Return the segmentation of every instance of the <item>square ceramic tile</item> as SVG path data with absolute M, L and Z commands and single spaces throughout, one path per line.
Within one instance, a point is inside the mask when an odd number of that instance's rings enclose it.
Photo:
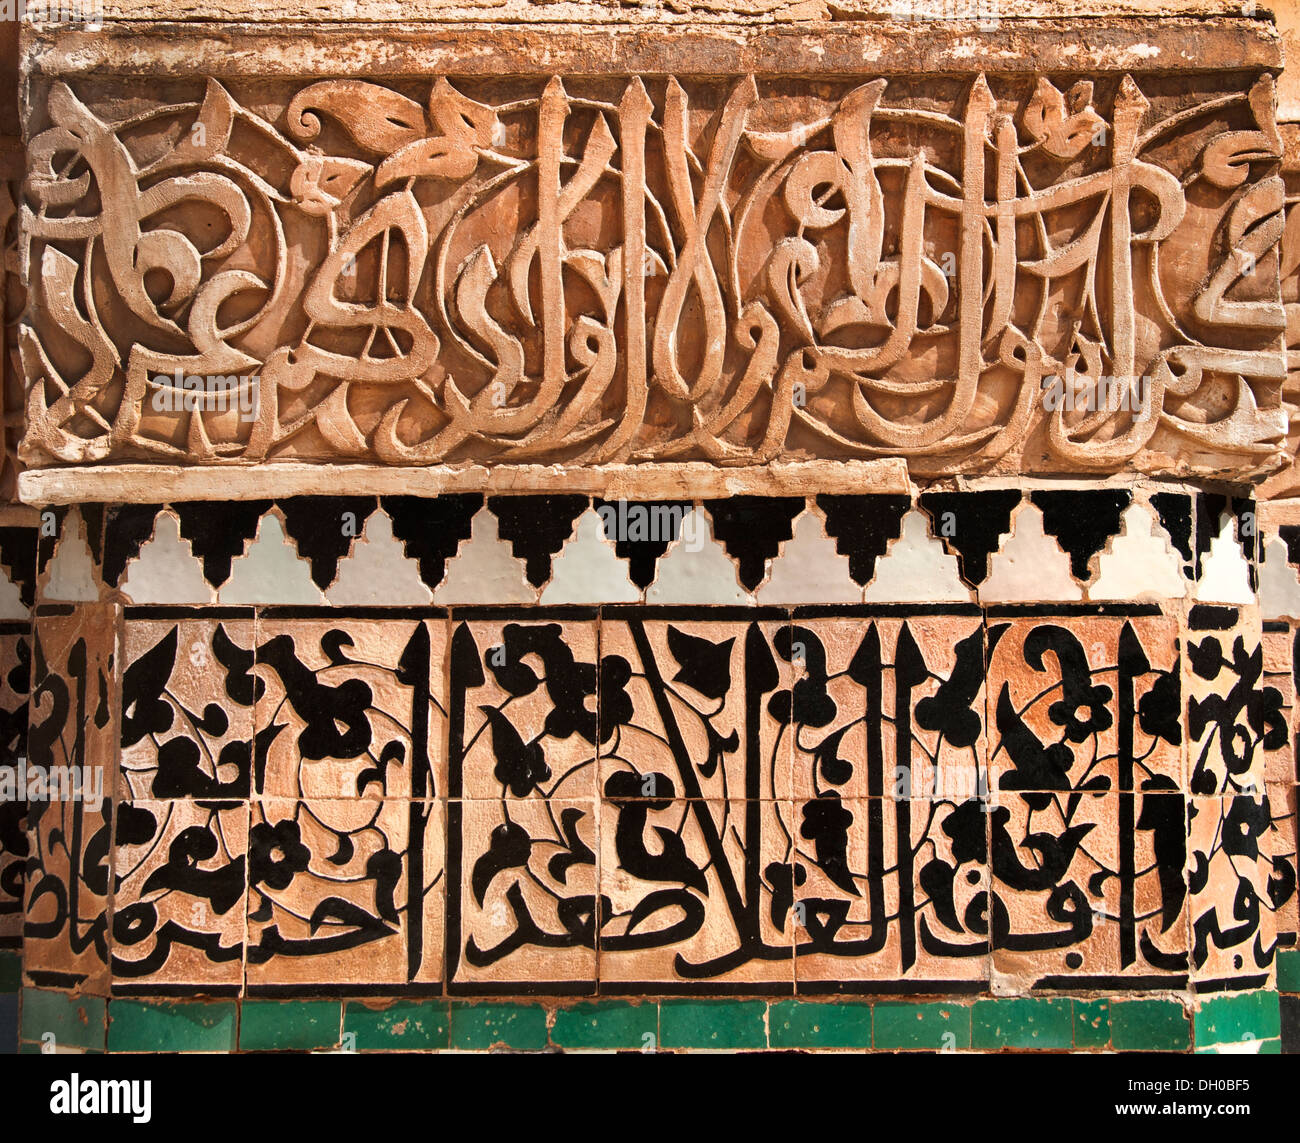
M 408 951 L 412 870 L 409 844 L 412 814 L 425 816 L 425 846 L 438 846 L 438 816 L 425 808 L 438 805 L 401 799 L 324 798 L 311 801 L 265 799 L 252 803 L 248 856 L 249 860 L 247 986 L 336 984 L 345 986 L 400 985 L 411 978 Z M 427 868 L 422 881 L 430 884 Z
M 27 739 L 29 768 L 39 767 L 48 780 L 27 808 L 28 856 L 25 893 L 24 972 L 58 973 L 94 991 L 107 986 L 112 794 L 117 777 L 118 708 L 112 697 L 117 693 L 120 609 L 110 604 L 44 611 L 36 620 L 30 717 Z
M 989 979 L 991 960 L 988 837 L 991 801 L 979 797 L 961 800 L 915 799 L 898 809 L 910 818 L 912 889 L 911 901 L 900 906 L 900 932 L 913 932 L 903 949 L 902 979 L 919 981 L 981 981 Z
M 602 793 L 620 798 L 770 800 L 790 797 L 790 759 L 794 725 L 803 716 L 798 696 L 790 701 L 795 660 L 816 650 L 795 645 L 788 621 L 656 620 L 605 617 L 601 624 L 601 707 L 600 780 Z
M 1119 970 L 1119 881 L 1118 796 L 1112 793 L 1012 793 L 997 791 L 990 812 L 992 966 L 995 992 L 1026 992 L 1036 987 L 1056 987 L 1093 977 L 1113 978 Z
M 978 616 L 920 615 L 904 619 L 864 618 L 796 619 L 791 640 L 802 653 L 795 660 L 793 743 L 793 788 L 796 797 L 808 798 L 833 789 L 845 797 L 964 798 L 979 796 L 985 790 L 984 665 L 982 622 Z
M 1275 691 L 1281 698 L 1281 715 L 1286 728 L 1285 741 L 1277 732 L 1267 736 L 1261 745 L 1265 754 L 1265 781 L 1270 787 L 1275 783 L 1295 783 L 1297 779 L 1295 761 L 1295 684 L 1293 659 L 1294 649 L 1293 631 L 1287 628 L 1282 630 L 1264 630 L 1262 637 L 1264 661 L 1262 689 Z
M 247 802 L 137 800 L 119 804 L 115 838 L 112 964 L 114 983 L 207 986 L 238 986 L 243 984 L 249 808 Z
M 28 697 L 31 683 L 32 649 L 30 632 L 0 629 L 0 766 L 16 767 L 18 758 L 27 755 Z M 24 865 L 27 852 L 25 786 L 20 790 L 16 768 L 12 771 L 13 791 L 0 792 L 0 942 L 18 942 L 23 926 L 22 898 Z
M 890 982 L 902 976 L 903 940 L 910 942 L 915 934 L 909 917 L 905 938 L 900 915 L 900 869 L 910 870 L 910 848 L 905 842 L 900 855 L 895 801 L 883 798 L 842 800 L 833 790 L 812 798 L 796 800 L 793 828 L 796 846 L 793 860 L 796 970 L 799 991 L 834 991 L 837 983 L 849 988 L 869 982 Z
M 449 702 L 453 729 L 450 796 L 469 798 L 591 799 L 596 793 L 597 685 L 597 624 L 593 621 L 518 622 L 486 620 L 455 623 L 450 656 Z
M 1256 608 L 1196 607 L 1190 613 L 1183 667 L 1190 792 L 1199 797 L 1261 792 L 1268 767 L 1268 753 L 1284 747 L 1290 731 L 1283 710 L 1284 695 L 1265 681 L 1261 626 Z
M 601 887 L 600 983 L 602 991 L 707 991 L 714 988 L 790 993 L 794 980 L 793 953 L 795 898 L 791 817 L 789 802 L 649 799 L 607 797 L 600 803 Z
M 449 808 L 449 988 L 453 991 L 478 991 L 591 993 L 596 983 L 598 816 L 594 801 L 536 797 L 516 799 L 452 801 Z
M 1286 934 L 1300 934 L 1300 890 L 1297 885 L 1298 862 L 1297 857 L 1297 799 L 1298 791 L 1296 785 L 1280 784 L 1269 784 L 1267 789 L 1271 821 L 1271 828 L 1266 836 L 1265 850 L 1268 854 L 1272 866 L 1268 884 L 1269 904 L 1275 915 L 1277 931 L 1280 937 Z
M 1265 796 L 1234 795 L 1223 798 L 1189 798 L 1188 874 L 1190 897 L 1192 972 L 1195 980 L 1263 979 L 1271 973 L 1275 954 L 1276 921 L 1267 901 L 1271 861 L 1263 846 L 1272 822 Z
M 256 709 L 258 770 L 254 793 L 274 798 L 427 798 L 444 796 L 446 787 L 444 662 L 445 622 L 440 619 L 369 619 L 343 614 L 316 619 L 281 619 L 272 611 L 258 615 L 256 672 L 261 683 Z
M 232 615 L 157 620 L 126 617 L 124 640 L 120 793 L 132 799 L 247 799 L 251 790 L 254 765 L 254 695 L 262 686 L 253 676 L 253 622 L 251 610 L 243 617 Z
M 1158 616 L 1038 618 L 989 622 L 988 716 L 990 725 L 990 775 L 995 791 L 1128 790 L 1150 788 L 1181 788 L 1183 735 L 1179 723 L 1178 627 L 1175 619 Z

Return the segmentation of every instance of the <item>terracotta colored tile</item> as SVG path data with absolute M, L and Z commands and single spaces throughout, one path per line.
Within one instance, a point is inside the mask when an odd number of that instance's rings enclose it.
M 1115 874 L 1119 858 L 1117 794 L 1052 795 L 996 793 L 990 817 L 990 849 L 992 873 L 992 959 L 995 991 L 1021 993 L 1054 979 L 1115 975 L 1120 968 L 1119 885 Z
M 982 622 L 979 617 L 938 615 L 893 619 L 796 619 L 792 638 L 806 650 L 796 663 L 793 783 L 796 797 L 815 797 L 824 790 L 837 789 L 846 797 L 966 798 L 978 795 L 987 785 L 981 770 L 985 751 Z
M 1271 863 L 1263 849 L 1270 821 L 1264 797 L 1237 795 L 1225 798 L 1191 798 L 1188 855 L 1193 977 L 1203 981 L 1268 975 L 1271 970 L 1276 929 L 1275 918 L 1266 904 Z
M 412 814 L 433 807 L 426 817 L 426 845 L 436 846 L 438 804 L 395 799 L 358 798 L 303 801 L 268 799 L 253 803 L 249 842 L 249 864 L 247 985 L 334 983 L 345 984 L 401 984 L 412 977 L 408 961 L 410 878 L 409 840 Z
M 1291 630 L 1281 631 L 1264 631 L 1263 636 L 1264 666 L 1262 685 L 1265 691 L 1274 690 L 1281 698 L 1281 715 L 1286 728 L 1285 741 L 1280 734 L 1266 734 L 1261 746 L 1264 752 L 1264 781 L 1271 786 L 1275 783 L 1295 783 L 1296 777 L 1294 720 L 1295 716 L 1295 683 L 1292 665 L 1293 643 Z
M 710 985 L 743 984 L 761 991 L 790 991 L 794 983 L 792 952 L 794 916 L 790 866 L 792 825 L 789 802 L 604 799 L 600 808 L 602 926 L 600 948 L 601 989 L 629 989 L 639 983 L 649 993 L 659 987 L 707 989 Z
M 136 984 L 239 985 L 243 979 L 248 833 L 248 802 L 143 801 L 119 804 L 116 831 L 112 964 L 114 980 Z
M 450 716 L 459 723 L 461 750 L 454 758 L 451 796 L 470 798 L 591 798 L 595 796 L 597 717 L 597 627 L 594 621 L 527 623 L 487 622 L 456 623 L 451 655 Z
M 1179 725 L 1177 622 L 1161 615 L 991 621 L 988 635 L 991 653 L 987 687 L 991 778 L 995 790 L 1111 790 L 1159 787 L 1179 788 L 1182 771 L 1181 731 Z
M 653 621 L 606 619 L 601 624 L 602 687 L 601 718 L 608 735 L 600 743 L 600 788 L 604 796 L 696 799 L 733 798 L 756 800 L 790 797 L 792 660 L 799 658 L 788 624 L 781 620 L 749 623 L 730 621 Z
M 26 875 L 24 972 L 64 974 L 92 991 L 105 988 L 108 980 L 107 951 L 111 795 L 116 779 L 118 712 L 115 701 L 120 609 L 112 605 L 91 605 L 63 614 L 46 614 L 37 618 L 28 749 L 29 765 L 44 767 L 52 782 L 57 768 L 62 782 L 74 774 L 86 795 L 70 801 L 66 783 L 58 800 L 30 802 L 27 817 L 29 854 Z
M 269 797 L 342 798 L 440 797 L 446 789 L 443 669 L 445 658 L 445 623 L 440 620 L 378 620 L 341 616 L 335 618 L 303 620 L 259 619 L 257 673 L 265 687 L 257 702 L 258 749 L 266 752 L 265 778 L 254 790 Z
M 253 620 L 250 612 L 247 618 L 187 618 L 176 621 L 128 619 L 125 625 L 120 794 L 130 799 L 247 798 L 251 788 L 254 754 Z
M 902 978 L 918 980 L 987 980 L 992 967 L 989 928 L 989 866 L 987 858 L 988 801 L 972 798 L 963 800 L 913 800 L 906 808 L 910 818 L 914 952 L 905 951 Z
M 1182 975 L 1188 971 L 1189 927 L 1186 840 L 1186 798 L 1177 792 L 1149 792 L 1137 795 L 1121 795 L 1119 802 L 1120 821 L 1118 838 L 1122 856 L 1118 873 L 1120 887 L 1121 973 L 1146 977 L 1163 973 Z M 1132 852 L 1126 867 L 1124 850 Z M 1131 909 L 1126 903 L 1131 894 Z
M 1278 783 L 1267 787 L 1272 826 L 1265 840 L 1272 867 L 1269 879 L 1269 903 L 1275 914 L 1278 936 L 1300 933 L 1300 894 L 1297 890 L 1297 788 L 1293 785 Z
M 796 804 L 794 869 L 796 973 L 800 991 L 834 990 L 836 984 L 898 980 L 903 971 L 900 913 L 896 805 L 891 799 L 842 799 L 830 792 Z
M 527 798 L 516 800 L 480 800 L 449 803 L 450 877 L 459 869 L 459 881 L 449 887 L 449 917 L 455 922 L 449 935 L 456 959 L 449 967 L 449 986 L 467 991 L 500 985 L 519 992 L 590 992 L 595 990 L 598 830 L 595 802 L 560 799 Z
M 27 753 L 26 737 L 28 713 L 27 702 L 31 679 L 31 636 L 26 633 L 0 633 L 0 765 L 13 766 L 18 757 Z M 27 852 L 25 792 L 17 791 L 17 776 L 15 772 L 13 797 L 0 796 L 0 942 L 18 939 L 22 932 L 23 869 Z
M 1269 751 L 1284 747 L 1288 729 L 1282 710 L 1283 694 L 1264 683 L 1260 625 L 1257 608 L 1193 608 L 1186 640 L 1183 671 L 1190 793 L 1199 797 L 1263 789 Z

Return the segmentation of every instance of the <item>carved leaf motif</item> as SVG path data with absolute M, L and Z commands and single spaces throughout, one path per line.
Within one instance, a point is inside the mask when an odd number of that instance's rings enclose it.
M 315 111 L 324 111 L 340 123 L 358 145 L 375 155 L 387 155 L 424 137 L 426 130 L 424 111 L 415 101 L 380 85 L 358 80 L 328 80 L 313 84 L 297 94 L 291 102 L 287 112 L 290 133 L 299 139 L 311 139 L 319 135 L 323 125 Z
M 1069 95 L 1069 111 L 1067 115 L 1066 97 L 1047 78 L 1040 78 L 1037 88 L 1024 113 L 1023 124 L 1033 139 L 1049 154 L 1058 159 L 1067 160 L 1077 157 L 1091 142 L 1104 122 L 1091 107 L 1093 87 L 1090 81 L 1080 81 L 1071 88 Z

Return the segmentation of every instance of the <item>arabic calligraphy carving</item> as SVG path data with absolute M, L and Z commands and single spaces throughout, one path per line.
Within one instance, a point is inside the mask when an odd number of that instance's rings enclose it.
M 32 467 L 129 459 L 201 464 L 291 459 L 372 461 L 391 465 L 707 461 L 744 466 L 780 459 L 903 456 L 918 475 L 978 470 L 1266 472 L 1282 462 L 1286 437 L 1284 320 L 1277 269 L 1285 203 L 1270 76 L 1246 86 L 1191 95 L 1157 76 L 1068 81 L 938 77 L 813 84 L 795 80 L 527 80 L 501 84 L 443 78 L 401 89 L 355 79 L 322 80 L 297 89 L 275 80 L 243 94 L 233 80 L 140 107 L 57 79 L 42 89 L 20 211 L 33 296 L 21 336 L 28 391 L 23 459 Z M 1075 401 L 1045 408 L 1042 394 L 1053 377 L 1072 378 Z M 230 393 L 183 392 L 187 379 L 230 378 Z

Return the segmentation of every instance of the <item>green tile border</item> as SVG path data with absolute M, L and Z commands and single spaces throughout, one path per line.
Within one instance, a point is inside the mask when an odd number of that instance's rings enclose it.
M 771 1003 L 768 1010 L 769 1046 L 774 1049 L 817 1049 L 866 1050 L 873 1046 L 873 1010 L 869 1003 L 849 1001 L 839 1002 L 811 1002 L 799 1000 L 785 1000 Z
M 581 1052 L 782 1051 L 1078 1052 L 1117 1051 L 1205 1052 L 1257 1039 L 1264 1054 L 1280 1051 L 1279 993 L 1265 990 L 1199 997 L 1188 1004 L 1165 995 L 973 997 L 949 1000 L 857 997 L 760 999 L 693 997 L 499 1000 L 443 999 L 248 999 L 99 998 L 28 986 L 13 998 L 20 1006 L 19 1050 L 39 1053 L 42 1033 L 52 1033 L 59 1052 L 461 1051 Z
M 293 1000 L 245 999 L 240 1006 L 239 1045 L 241 1051 L 305 1051 L 336 1050 L 340 1047 L 342 1004 L 340 1000 Z
M 1186 1010 L 1180 1001 L 1156 998 L 1115 998 L 1110 1005 L 1110 1018 L 1112 1045 L 1118 1052 L 1132 1050 L 1186 1052 L 1191 1049 L 1191 1029 Z
M 20 952 L 12 949 L 0 949 L 0 993 L 16 993 L 20 991 L 21 985 L 22 961 Z
M 660 1044 L 666 1049 L 725 1050 L 743 1050 L 762 1049 L 768 1047 L 766 1022 L 767 1002 L 760 1000 L 720 1000 L 666 999 L 660 1001 Z
M 1073 1003 L 1069 998 L 1009 998 L 976 1000 L 971 1009 L 971 1049 L 979 1051 L 996 1051 L 1001 1049 L 1068 1050 L 1074 1046 Z
M 873 1041 L 875 1049 L 895 1051 L 910 1050 L 959 1051 L 969 1049 L 971 1040 L 971 1008 L 963 1004 L 944 1002 L 879 1002 L 874 1005 L 873 1020 Z
M 344 1051 L 412 1051 L 445 1050 L 450 1046 L 450 1023 L 449 1006 L 446 1001 L 399 1000 L 375 1005 L 349 1000 L 344 1007 L 342 1047 Z
M 108 1048 L 109 1052 L 231 1052 L 237 1047 L 238 1010 L 234 1001 L 144 1001 L 116 999 L 109 1004 Z
M 1279 992 L 1294 993 L 1300 993 L 1300 949 L 1280 950 L 1277 960 L 1277 987 Z
M 450 1013 L 450 1040 L 452 1049 L 481 1051 L 499 1047 L 520 1051 L 541 1051 L 548 1047 L 548 1010 L 541 1005 L 509 1002 L 458 1002 L 452 1002 Z
M 56 1051 L 60 1047 L 104 1051 L 106 1043 L 106 1023 L 107 1001 L 103 998 L 28 987 L 21 990 L 19 1040 L 40 1046 L 46 1043 L 45 1037 L 51 1034 Z
M 1255 1040 L 1268 1040 L 1280 1037 L 1280 1013 L 1277 992 L 1259 990 L 1245 993 L 1220 995 L 1203 999 L 1194 1015 L 1194 1043 L 1197 1048 Z
M 657 1050 L 659 1035 L 659 1006 L 655 1000 L 641 1001 L 597 1001 L 556 1008 L 551 1034 L 551 1043 L 565 1050 L 637 1050 L 648 1052 Z

